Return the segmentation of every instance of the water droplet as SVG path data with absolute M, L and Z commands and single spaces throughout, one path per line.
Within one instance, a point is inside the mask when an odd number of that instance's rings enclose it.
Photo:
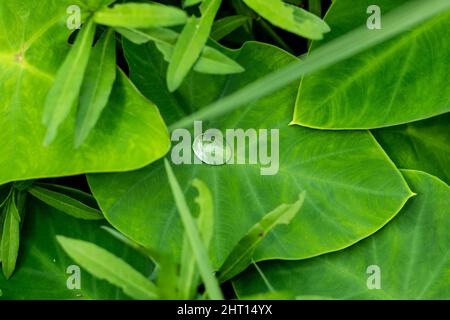
M 193 144 L 193 150 L 196 156 L 203 162 L 207 164 L 214 165 L 222 165 L 227 163 L 231 159 L 232 155 L 232 150 L 230 146 L 222 139 L 215 139 L 215 137 L 206 133 L 195 137 Z

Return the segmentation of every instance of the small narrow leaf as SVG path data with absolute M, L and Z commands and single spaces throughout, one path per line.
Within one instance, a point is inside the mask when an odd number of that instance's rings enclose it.
M 156 286 L 144 276 L 137 271 L 121 259 L 102 248 L 88 242 L 61 236 L 56 236 L 57 240 L 64 250 L 73 260 L 90 273 L 99 279 L 103 279 L 120 288 L 128 295 L 135 299 L 145 300 L 158 298 L 158 294 Z
M 23 181 L 18 181 L 13 183 L 14 188 L 19 190 L 22 191 L 23 191 L 29 188 L 35 181 L 36 180 L 27 180 Z
M 320 18 L 313 14 L 299 7 L 286 3 L 281 0 L 244 0 L 245 3 L 251 8 L 274 25 L 288 31 L 307 38 L 317 40 L 323 38 L 323 34 L 329 32 L 330 30 L 329 26 Z
M 177 281 L 178 264 L 174 262 L 170 256 L 142 246 L 127 237 L 121 233 L 107 226 L 103 226 L 101 227 L 115 238 L 139 252 L 150 259 L 155 263 L 157 272 L 153 272 L 156 274 L 156 279 L 159 290 L 160 299 L 173 299 L 176 297 Z
M 90 220 L 99 220 L 103 219 L 102 213 L 98 210 L 91 207 L 68 195 L 35 185 L 27 191 L 33 196 L 54 208 L 69 215 L 79 219 Z
M 16 266 L 19 248 L 20 240 L 20 216 L 16 206 L 14 193 L 9 199 L 7 204 L 4 209 L 5 211 L 5 220 L 4 220 L 1 245 L 1 257 L 3 273 L 6 279 L 9 279 L 13 273 Z
M 98 121 L 103 110 L 108 102 L 116 76 L 116 59 L 114 31 L 111 29 L 104 33 L 102 37 L 96 45 L 92 52 L 83 83 L 80 94 L 80 102 L 78 110 L 75 134 L 75 146 L 78 148 L 85 140 Z
M 92 195 L 80 190 L 73 188 L 61 185 L 46 183 L 39 182 L 34 185 L 59 193 L 61 193 L 75 199 L 92 208 L 99 210 L 99 207 L 95 199 Z
M 192 251 L 195 257 L 199 271 L 205 285 L 208 294 L 211 299 L 218 300 L 222 300 L 223 296 L 217 280 L 214 275 L 212 267 L 208 257 L 207 251 L 202 241 L 197 227 L 184 197 L 184 195 L 178 182 L 168 161 L 165 159 L 165 167 L 169 182 L 175 201 L 177 207 Z
M 194 66 L 193 70 L 200 73 L 209 74 L 231 74 L 243 72 L 246 70 L 235 61 L 214 48 L 206 46 L 203 50 L 200 58 Z
M 239 15 L 235 15 L 233 16 L 229 16 L 218 20 L 214 22 L 211 33 L 211 38 L 217 41 L 222 39 L 240 27 L 250 20 L 250 17 Z
M 184 0 L 183 3 L 183 7 L 188 7 L 196 5 L 202 2 L 204 0 Z
M 142 44 L 150 41 L 154 41 L 157 48 L 162 53 L 165 60 L 170 63 L 172 60 L 175 47 L 179 34 L 169 29 L 163 28 L 154 28 L 143 31 L 126 28 L 118 28 L 116 30 L 132 42 L 138 44 Z M 219 51 L 207 45 L 203 50 L 199 58 L 195 64 L 193 70 L 200 73 L 209 74 L 230 74 L 242 72 L 246 70 L 235 61 Z
M 200 6 L 201 18 L 193 17 L 190 18 L 183 29 L 177 42 L 173 53 L 172 60 L 169 65 L 167 73 L 167 83 L 168 87 L 171 92 L 176 91 L 199 57 L 205 45 L 210 34 L 213 22 L 221 3 L 221 0 L 204 0 Z
M 154 28 L 146 29 L 145 31 L 132 28 L 115 28 L 115 30 L 124 36 L 129 40 L 134 43 L 138 44 L 142 44 L 150 41 L 154 41 L 156 43 L 162 43 L 173 46 L 175 45 L 179 35 L 178 33 L 172 30 L 167 28 L 156 27 Z
M 271 94 L 290 83 L 299 79 L 304 76 L 343 60 L 385 41 L 402 32 L 450 8 L 450 2 L 439 0 L 430 0 L 426 2 L 415 0 L 405 4 L 385 15 L 383 19 L 383 29 L 379 30 L 374 34 L 365 24 L 343 36 L 319 47 L 310 54 L 303 60 L 295 61 L 255 81 L 227 96 L 208 105 L 173 124 L 169 128 L 170 130 L 191 125 L 193 121 L 212 119 L 232 111 L 246 104 Z
M 219 274 L 219 280 L 222 282 L 229 280 L 247 268 L 251 264 L 253 252 L 270 231 L 276 226 L 280 224 L 289 224 L 297 214 L 303 204 L 305 196 L 304 191 L 299 197 L 298 201 L 292 204 L 283 204 L 278 207 L 266 215 L 255 225 L 248 232 L 238 243 L 228 257 L 220 269 Z
M 117 4 L 112 8 L 106 7 L 95 13 L 94 18 L 96 23 L 114 27 L 146 28 L 161 26 L 172 26 L 184 24 L 186 22 L 187 16 L 183 10 L 172 6 L 167 6 L 159 4 L 139 3 L 127 3 L 125 4 Z
M 203 181 L 196 179 L 191 183 L 198 190 L 198 197 L 195 198 L 195 202 L 199 205 L 200 211 L 197 221 L 200 235 L 207 251 L 208 251 L 213 234 L 214 226 L 214 220 L 213 199 L 210 191 Z M 179 299 L 193 299 L 200 283 L 200 276 L 196 264 L 195 258 L 192 253 L 186 234 L 183 243 L 179 284 Z
M 94 39 L 95 31 L 95 24 L 90 20 L 82 29 L 68 55 L 57 73 L 54 83 L 47 96 L 45 103 L 43 118 L 43 122 L 47 127 L 47 133 L 44 141 L 44 145 L 49 145 L 56 137 L 59 126 L 66 118 L 75 104 L 79 94 L 84 75 L 88 62 L 92 44 Z

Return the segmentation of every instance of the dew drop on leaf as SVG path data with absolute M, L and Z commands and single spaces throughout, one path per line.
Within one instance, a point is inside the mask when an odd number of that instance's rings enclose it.
M 222 139 L 218 139 L 215 137 L 206 133 L 200 135 L 195 138 L 192 147 L 195 154 L 201 161 L 207 164 L 212 165 L 222 165 L 227 163 L 231 159 L 232 155 L 232 150 L 230 146 Z

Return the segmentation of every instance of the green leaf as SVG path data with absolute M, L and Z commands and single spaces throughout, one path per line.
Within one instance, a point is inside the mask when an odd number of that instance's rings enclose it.
M 164 163 L 170 187 L 172 191 L 176 206 L 179 212 L 190 247 L 195 257 L 198 269 L 204 283 L 207 293 L 212 300 L 222 300 L 223 296 L 216 278 L 213 274 L 213 270 L 208 257 L 207 252 L 200 236 L 200 235 L 185 199 L 179 184 L 168 161 L 165 159 Z
M 420 171 L 406 170 L 403 172 L 408 182 L 417 194 L 388 225 L 370 237 L 347 249 L 331 254 L 303 261 L 281 262 L 271 262 L 259 264 L 276 290 L 286 290 L 304 296 L 325 296 L 336 299 L 448 299 L 450 295 L 450 243 L 449 224 L 450 188 L 438 179 Z M 247 295 L 264 291 L 264 284 L 257 273 L 253 269 L 240 277 L 233 283 L 239 296 Z M 379 290 L 372 286 L 377 284 L 374 275 L 380 275 Z
M 213 234 L 214 228 L 214 214 L 212 194 L 206 185 L 200 179 L 194 179 L 192 185 L 198 190 L 198 196 L 194 199 L 200 209 L 199 215 L 197 219 L 197 223 L 200 235 L 206 251 L 210 250 L 209 249 Z M 179 299 L 194 299 L 200 282 L 200 276 L 197 270 L 196 260 L 192 253 L 187 236 L 185 234 L 183 241 L 183 246 L 181 254 L 181 264 L 179 283 Z
M 95 199 L 92 195 L 77 189 L 61 185 L 40 182 L 36 182 L 35 185 L 49 190 L 54 192 L 63 194 L 76 200 L 90 207 L 95 209 L 99 209 L 97 203 Z
M 106 7 L 95 13 L 94 17 L 94 21 L 99 24 L 115 27 L 142 28 L 175 26 L 186 23 L 187 15 L 183 10 L 172 6 L 167 6 L 156 3 L 152 4 L 146 3 L 126 3 L 124 4 L 117 4 L 112 8 Z
M 303 204 L 305 196 L 304 191 L 300 196 L 298 201 L 292 204 L 283 204 L 267 214 L 256 224 L 251 228 L 248 232 L 237 244 L 233 249 L 219 270 L 219 281 L 224 282 L 232 278 L 240 273 L 250 265 L 252 260 L 254 251 L 262 241 L 273 228 L 280 224 L 288 225 L 297 214 Z
M 271 143 L 270 130 L 279 130 L 279 169 L 276 174 L 261 176 L 261 168 L 268 168 L 270 164 L 216 166 L 204 164 L 173 166 L 183 190 L 189 190 L 192 179 L 197 178 L 210 184 L 215 207 L 214 217 L 215 225 L 210 254 L 214 269 L 219 268 L 239 240 L 266 214 L 283 203 L 294 203 L 303 190 L 308 195 L 301 213 L 289 226 L 280 225 L 268 235 L 257 249 L 254 256 L 255 261 L 271 259 L 303 259 L 344 248 L 375 232 L 392 219 L 412 194 L 400 173 L 369 132 L 328 132 L 288 125 L 291 117 L 299 83 L 293 83 L 262 99 L 252 101 L 244 108 L 204 124 L 204 129 L 215 128 L 223 132 L 227 129 L 269 129 L 268 145 Z M 176 259 L 180 259 L 183 228 L 176 211 L 161 161 L 134 172 L 90 175 L 88 181 L 92 191 L 109 222 L 120 231 L 142 245 L 168 252 Z M 191 73 L 176 95 L 172 96 L 164 85 L 166 64 L 153 44 L 137 46 L 127 42 L 125 46 L 125 53 L 128 60 L 132 79 L 147 96 L 160 105 L 163 116 L 172 122 L 225 96 L 230 95 L 251 83 L 291 63 L 296 63 L 296 58 L 273 46 L 251 42 L 238 51 L 221 50 L 247 69 L 244 73 L 220 77 Z M 198 134 L 190 131 L 191 142 Z M 275 153 L 272 162 L 275 173 Z
M 68 238 L 63 236 L 56 236 L 57 240 L 67 254 L 89 272 L 98 278 L 106 280 L 112 284 L 122 288 L 125 293 L 131 297 L 137 299 L 158 299 L 158 294 L 157 289 L 154 284 L 124 261 L 106 250 L 92 243 L 80 240 Z
M 27 180 L 23 181 L 17 181 L 13 183 L 13 187 L 18 190 L 23 191 L 27 190 L 30 186 L 34 184 L 35 180 Z
M 8 281 L 0 274 L 0 286 L 3 291 L 2 299 L 13 300 L 31 299 L 36 300 L 42 299 L 47 300 L 52 299 L 56 300 L 67 299 L 130 299 L 120 289 L 103 280 L 98 280 L 82 270 L 80 274 L 81 285 L 79 289 L 73 288 L 69 290 L 68 283 L 72 283 L 71 279 L 76 275 L 70 267 L 77 267 L 76 263 L 67 256 L 56 241 L 56 234 L 63 234 L 68 237 L 80 238 L 97 244 L 122 257 L 136 269 L 147 275 L 151 273 L 153 268 L 149 261 L 133 250 L 122 244 L 100 229 L 101 224 L 98 222 L 81 220 L 65 215 L 35 199 L 31 198 L 27 207 L 28 212 L 26 222 L 21 233 L 21 241 L 20 258 L 13 276 Z
M 94 39 L 96 26 L 91 19 L 82 29 L 69 53 L 58 71 L 51 88 L 46 98 L 43 116 L 43 122 L 48 128 L 44 141 L 44 145 L 48 146 L 56 137 L 60 125 L 69 115 L 72 108 L 77 101 L 85 72 L 88 64 L 91 47 Z
M 209 36 L 215 16 L 221 4 L 221 0 L 204 0 L 200 7 L 201 17 L 191 17 L 186 24 L 181 33 L 177 41 L 167 73 L 167 86 L 171 92 L 177 90 L 199 57 L 204 48 Z
M 191 125 L 194 121 L 211 119 L 230 112 L 244 105 L 271 94 L 306 75 L 310 74 L 361 52 L 394 36 L 450 8 L 450 2 L 443 0 L 432 0 L 425 2 L 417 0 L 408 2 L 383 18 L 383 29 L 374 33 L 373 30 L 368 30 L 366 24 L 313 51 L 306 59 L 293 62 L 258 80 L 217 101 L 210 101 L 209 105 L 177 122 L 171 126 L 171 130 Z M 322 91 L 318 96 L 323 96 Z
M 5 216 L 3 226 L 1 242 L 1 257 L 3 273 L 6 279 L 9 279 L 12 275 L 15 269 L 19 250 L 20 236 L 20 216 L 16 206 L 15 197 L 14 192 L 13 194 L 4 208 Z
M 204 0 L 183 0 L 183 7 L 188 7 L 196 5 L 202 2 Z
M 167 28 L 156 28 L 152 28 L 144 30 L 140 30 L 132 28 L 115 28 L 115 30 L 121 34 L 130 41 L 136 44 L 141 44 L 146 43 L 150 41 L 161 44 L 165 44 L 169 46 L 174 46 L 179 36 L 177 32 Z
M 250 20 L 250 17 L 239 15 L 232 16 L 228 16 L 224 18 L 218 20 L 214 22 L 211 33 L 211 38 L 217 41 L 221 40 L 229 34 L 242 26 Z
M 300 87 L 294 115 L 294 123 L 308 127 L 324 129 L 358 129 L 377 128 L 401 124 L 434 116 L 450 111 L 450 89 L 447 85 L 447 71 L 450 67 L 450 56 L 449 43 L 442 40 L 450 27 L 450 17 L 449 2 L 444 0 L 424 2 L 425 7 L 442 6 L 440 14 L 407 31 L 391 40 L 304 78 Z M 342 0 L 334 3 L 326 16 L 326 20 L 333 30 L 325 40 L 329 43 L 361 24 L 365 24 L 371 14 L 364 14 L 373 1 L 368 0 L 360 1 Z M 390 27 L 387 20 L 390 11 L 402 10 L 402 4 L 413 4 L 407 0 L 383 0 L 376 3 L 381 8 L 381 30 L 367 30 L 367 36 L 375 38 L 387 32 Z M 312 48 L 312 56 L 327 44 L 315 43 Z M 417 5 L 417 16 L 424 16 Z M 412 19 L 416 13 L 411 13 L 408 19 Z
M 450 184 L 450 132 L 448 128 L 450 121 L 450 113 L 418 122 L 409 123 L 409 124 L 376 130 L 373 133 L 383 148 L 398 167 L 412 169 L 421 170 L 436 176 L 448 184 Z
M 311 39 L 323 39 L 323 34 L 330 31 L 330 29 L 324 21 L 315 15 L 303 9 L 287 3 L 285 3 L 281 0 L 243 0 L 248 6 L 274 25 L 293 33 Z
M 66 9 L 73 2 L 63 0 L 43 3 L 31 0 L 0 2 L 0 25 L 9 25 L 8 29 L 0 28 L 0 77 L 2 85 L 0 87 L 0 141 L 0 185 L 10 182 L 43 178 L 76 175 L 88 172 L 112 172 L 133 170 L 144 166 L 162 157 L 170 147 L 166 127 L 155 105 L 141 95 L 122 72 L 118 72 L 110 100 L 99 121 L 82 147 L 75 149 L 73 144 L 76 115 L 76 108 L 72 109 L 70 114 L 60 126 L 56 140 L 48 147 L 41 146 L 48 129 L 41 122 L 46 97 L 53 83 L 55 76 L 70 48 L 68 41 L 70 33 L 66 25 L 67 14 Z
M 206 46 L 203 50 L 200 58 L 194 66 L 193 70 L 200 73 L 209 74 L 222 74 L 224 75 L 229 74 L 240 73 L 246 70 L 236 62 L 212 47 Z
M 158 49 L 163 55 L 165 60 L 170 63 L 172 60 L 175 44 L 179 36 L 177 33 L 169 29 L 161 28 L 156 28 L 143 31 L 132 29 L 119 28 L 117 30 L 129 40 L 134 43 L 138 44 L 142 44 L 150 41 L 154 41 Z M 200 73 L 211 74 L 229 74 L 243 72 L 244 70 L 240 65 L 221 52 L 207 45 L 203 50 L 198 60 L 192 69 Z
M 116 59 L 114 31 L 111 29 L 105 32 L 92 51 L 90 59 L 81 89 L 80 96 L 80 102 L 77 113 L 77 120 L 75 132 L 75 147 L 79 147 L 86 139 L 91 131 L 97 123 L 103 110 L 107 105 L 113 86 L 116 76 Z
M 75 218 L 89 220 L 100 220 L 105 219 L 100 211 L 89 206 L 81 202 L 76 199 L 66 195 L 62 193 L 57 192 L 38 186 L 33 186 L 27 190 L 31 195 L 47 204 L 48 205 Z

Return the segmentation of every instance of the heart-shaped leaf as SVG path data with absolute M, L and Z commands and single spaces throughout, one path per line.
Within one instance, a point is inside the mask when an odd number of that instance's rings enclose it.
M 69 34 L 65 24 L 68 1 L 49 2 L 44 6 L 35 1 L 25 0 L 23 1 L 1 1 L 0 6 L 0 25 L 6 25 L 10 27 L 0 29 L 0 41 L 2 45 L 0 49 L 0 123 L 0 138 L 2 142 L 0 148 L 0 184 L 17 180 L 78 174 L 86 172 L 98 172 L 121 171 L 139 168 L 163 156 L 169 148 L 169 142 L 165 126 L 156 107 L 141 95 L 123 74 L 119 71 L 112 93 L 112 98 L 106 107 L 96 127 L 82 146 L 77 150 L 73 147 L 76 114 L 75 109 L 61 125 L 56 139 L 48 148 L 41 145 L 47 129 L 41 122 L 45 100 L 54 80 L 56 74 L 70 47 L 67 41 Z
M 450 61 L 449 41 L 444 41 L 450 27 L 450 11 L 446 10 L 440 14 L 388 41 L 353 57 L 304 78 L 301 83 L 294 115 L 294 123 L 308 127 L 326 129 L 361 129 L 385 127 L 427 118 L 450 111 L 450 88 L 447 84 Z M 356 1 L 348 0 L 335 1 L 326 16 L 326 20 L 333 31 L 325 37 L 325 42 L 339 37 L 360 25 L 364 25 L 374 12 L 366 13 L 375 2 L 368 0 Z M 380 10 L 381 30 L 370 30 L 374 37 L 386 32 L 383 26 L 383 19 L 388 12 L 410 1 L 407 0 L 380 0 L 375 3 Z M 312 48 L 312 52 L 324 42 L 315 42 Z M 436 2 L 445 3 L 445 0 Z
M 298 85 L 294 83 L 261 100 L 255 101 L 243 109 L 230 113 L 226 117 L 204 124 L 205 128 L 230 129 L 264 129 L 275 130 L 274 139 L 278 129 L 280 147 L 279 169 L 276 175 L 261 176 L 261 168 L 267 170 L 268 165 L 228 165 L 216 166 L 204 164 L 174 166 L 174 170 L 184 192 L 191 191 L 190 180 L 199 177 L 212 191 L 215 210 L 215 229 L 211 244 L 213 264 L 218 269 L 236 244 L 263 216 L 283 203 L 294 203 L 302 190 L 308 194 L 301 212 L 289 226 L 280 226 L 265 238 L 254 254 L 255 261 L 275 258 L 296 259 L 306 258 L 346 247 L 378 230 L 394 216 L 412 194 L 401 175 L 369 132 L 326 132 L 289 125 Z M 161 162 L 140 170 L 122 174 L 90 175 L 88 179 L 91 189 L 107 219 L 122 232 L 142 245 L 163 250 L 176 257 L 180 256 L 182 229 Z M 176 121 L 176 116 L 196 110 L 297 59 L 274 47 L 257 43 L 249 43 L 237 51 L 223 51 L 247 69 L 244 73 L 225 77 L 214 77 L 192 73 L 177 93 L 170 95 L 164 84 L 167 65 L 153 44 L 139 46 L 126 42 L 125 48 L 133 79 L 146 95 L 164 107 L 161 111 L 169 122 Z M 191 134 L 192 140 L 198 136 L 199 132 Z M 187 153 L 192 148 L 189 143 Z
M 277 290 L 287 291 L 304 296 L 325 296 L 337 299 L 450 299 L 450 235 L 448 231 L 450 227 L 449 211 L 450 203 L 450 188 L 439 179 L 419 171 L 405 170 L 404 174 L 411 187 L 417 194 L 387 226 L 367 239 L 345 250 L 304 261 L 292 262 L 268 262 L 259 265 L 268 281 Z M 255 270 L 249 270 L 234 282 L 237 293 L 241 296 L 267 291 L 266 285 Z

